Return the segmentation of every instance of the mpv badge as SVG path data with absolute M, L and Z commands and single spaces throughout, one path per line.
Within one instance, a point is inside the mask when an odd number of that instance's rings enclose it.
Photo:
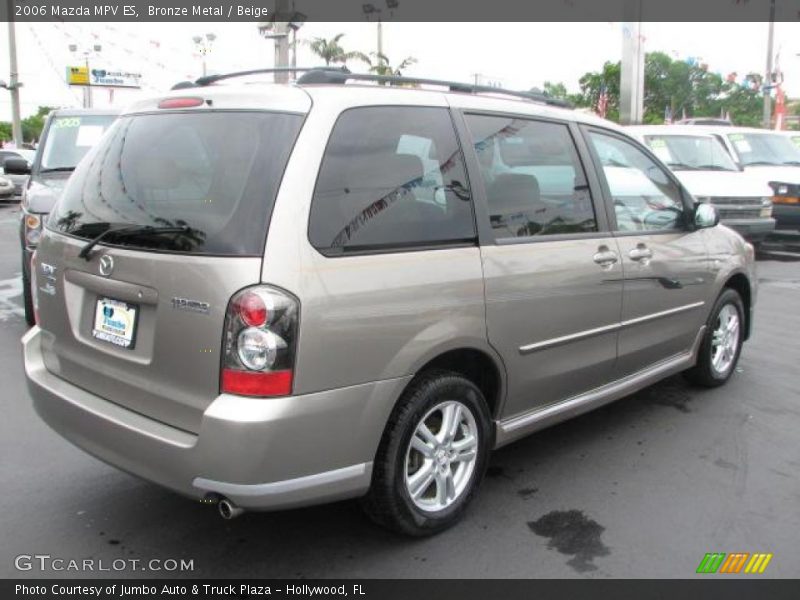
M 99 261 L 99 271 L 101 275 L 108 277 L 112 273 L 114 266 L 114 262 L 112 257 L 108 255 L 103 255 Z

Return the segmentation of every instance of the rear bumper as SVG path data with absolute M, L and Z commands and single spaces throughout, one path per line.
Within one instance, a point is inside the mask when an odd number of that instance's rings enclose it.
M 761 241 L 767 237 L 776 227 L 776 222 L 774 218 L 759 218 L 757 219 L 724 219 L 722 223 L 738 232 L 743 237 L 749 241 Z
M 24 359 L 28 388 L 38 415 L 55 431 L 85 451 L 114 466 L 193 498 L 202 499 L 214 494 L 223 495 L 245 509 L 269 509 L 293 507 L 358 496 L 366 492 L 370 484 L 373 458 L 394 402 L 409 379 L 400 378 L 300 396 L 268 399 L 256 399 L 220 394 L 205 411 L 199 433 L 186 432 L 107 401 L 50 373 L 45 367 L 41 347 L 41 330 L 36 326 L 23 337 Z

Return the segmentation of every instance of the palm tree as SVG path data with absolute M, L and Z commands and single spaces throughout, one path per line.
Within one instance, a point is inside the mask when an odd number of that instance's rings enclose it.
M 355 51 L 346 52 L 339 42 L 345 34 L 341 33 L 328 40 L 319 36 L 311 40 L 304 41 L 309 47 L 312 52 L 319 57 L 328 65 L 339 63 L 345 63 L 349 60 L 357 59 L 360 60 L 369 60 L 363 53 Z
M 362 58 L 369 66 L 369 71 L 378 75 L 385 76 L 402 76 L 402 71 L 408 67 L 416 63 L 417 59 L 413 57 L 407 57 L 396 66 L 392 66 L 390 60 L 386 55 L 375 52 L 369 54 L 373 57 L 374 61 L 368 57 L 364 56 Z

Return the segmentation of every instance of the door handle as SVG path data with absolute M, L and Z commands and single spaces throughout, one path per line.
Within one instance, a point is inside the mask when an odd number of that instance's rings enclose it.
M 645 244 L 640 244 L 635 248 L 629 251 L 629 257 L 635 261 L 640 261 L 646 264 L 653 257 L 653 253 Z
M 616 253 L 610 250 L 605 246 L 601 246 L 593 257 L 594 262 L 605 268 L 609 268 L 619 261 Z

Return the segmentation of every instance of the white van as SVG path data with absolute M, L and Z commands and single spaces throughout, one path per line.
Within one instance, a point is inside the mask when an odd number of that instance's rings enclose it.
M 649 147 L 651 151 L 669 167 L 698 201 L 714 203 L 718 208 L 722 222 L 738 232 L 751 242 L 759 243 L 775 228 L 775 221 L 772 217 L 772 189 L 761 175 L 744 170 L 737 164 L 719 139 L 694 125 L 674 126 L 635 126 L 627 128 L 630 133 Z M 721 130 L 735 129 L 730 127 L 720 127 Z

